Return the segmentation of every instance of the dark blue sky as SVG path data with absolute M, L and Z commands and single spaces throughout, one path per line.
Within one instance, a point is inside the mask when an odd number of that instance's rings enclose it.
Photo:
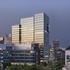
M 15 24 L 19 24 L 20 22 L 20 18 L 23 17 L 31 16 L 35 13 L 44 11 L 49 16 L 50 20 L 50 38 L 51 42 L 53 40 L 59 40 L 61 42 L 61 46 L 64 47 L 68 47 L 66 46 L 70 45 L 70 0 L 0 0 L 0 34 L 2 35 L 7 34 L 11 32 L 11 25 Z

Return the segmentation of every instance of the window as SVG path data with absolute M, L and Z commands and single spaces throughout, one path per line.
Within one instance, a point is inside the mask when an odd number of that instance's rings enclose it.
M 70 59 L 70 55 L 67 55 L 67 60 L 69 63 Z

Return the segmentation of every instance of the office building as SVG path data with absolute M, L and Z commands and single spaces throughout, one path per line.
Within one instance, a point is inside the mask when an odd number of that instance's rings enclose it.
M 34 18 L 33 17 L 30 17 L 26 18 L 22 18 L 21 21 L 21 43 L 33 43 L 34 39 Z
M 4 44 L 12 44 L 12 38 L 11 34 L 4 36 Z
M 4 37 L 0 36 L 0 44 L 4 44 Z
M 17 50 L 13 49 L 13 46 L 15 45 L 2 44 L 0 46 L 1 47 L 0 50 L 0 63 L 4 64 L 5 63 L 18 64 L 26 64 L 24 63 L 29 64 L 31 64 L 29 65 L 37 63 L 38 65 L 40 62 L 40 50 L 38 46 L 40 45 L 36 44 L 32 44 L 31 48 L 32 46 L 31 50 L 26 49 L 22 50 Z
M 38 65 L 40 62 L 40 54 L 39 49 L 37 44 L 33 44 L 35 45 L 32 45 L 32 49 L 30 50 L 25 49 L 27 50 L 12 50 L 11 60 L 11 64 L 29 64 L 29 65 L 37 63 Z
M 65 50 L 65 66 L 61 69 L 64 70 L 70 70 L 70 46 L 68 46 Z
M 14 44 L 18 43 L 21 43 L 21 35 L 20 37 L 21 33 L 21 25 L 13 25 L 12 28 L 12 43 L 16 43 Z
M 48 16 L 44 13 L 37 13 L 39 14 L 35 14 L 35 42 L 43 45 L 45 44 L 43 43 L 48 41 L 47 37 L 48 39 L 48 35 L 49 31 L 48 28 L 49 20 Z
M 43 52 L 40 54 L 44 54 L 40 56 L 43 56 L 44 60 L 47 59 L 48 52 L 47 49 L 49 46 L 49 17 L 44 13 L 38 13 L 33 16 L 25 18 L 21 18 L 20 25 L 16 25 L 12 26 L 12 43 L 16 44 L 15 43 L 21 44 L 19 43 L 23 44 L 27 44 L 26 43 L 28 44 L 37 43 L 39 44 L 40 52 Z
M 66 47 L 65 54 L 65 65 L 69 67 L 70 67 L 70 45 L 67 49 Z
M 0 44 L 0 63 L 2 63 L 4 67 L 5 62 L 6 63 L 10 63 L 11 60 L 10 59 L 12 46 L 10 45 L 4 44 Z
M 60 46 L 60 42 L 58 40 L 54 40 L 53 42 L 53 46 L 51 46 L 55 49 L 57 49 L 58 47 L 58 50 Z
M 23 18 L 21 19 L 20 25 L 14 25 L 14 26 L 12 26 L 12 41 L 14 43 L 16 42 L 16 43 L 20 43 L 21 40 L 21 43 L 39 43 L 41 47 L 47 46 L 49 41 L 49 19 L 48 16 L 45 13 L 37 13 L 37 14 L 35 14 L 33 17 L 27 17 L 27 18 Z M 20 25 L 22 25 L 20 26 Z M 21 39 L 20 38 L 21 38 Z M 19 40 L 20 39 L 20 40 Z
M 60 44 L 58 40 L 54 40 L 52 43 L 51 48 L 50 46 L 49 55 L 50 53 L 49 58 L 50 61 L 54 61 L 62 57 L 61 54 L 62 54 L 62 50 L 60 48 Z M 59 58 L 59 56 L 60 56 L 60 57 Z
M 62 68 L 62 70 L 70 70 L 70 68 L 65 66 L 65 67 Z
M 65 63 L 65 50 L 60 47 L 59 44 L 60 44 L 59 41 L 53 41 L 53 46 L 50 47 L 49 52 L 49 61 L 53 63 L 53 64 L 57 62 L 60 62 L 60 65 L 64 65 Z
M 37 13 L 37 15 L 36 13 L 34 17 L 35 19 L 35 28 L 34 26 L 35 30 L 35 43 L 39 43 L 39 45 L 41 49 L 40 53 L 41 51 L 41 54 L 44 54 L 40 56 L 42 56 L 41 59 L 45 58 L 43 59 L 46 60 L 47 60 L 48 56 L 47 57 L 48 53 L 48 52 L 47 48 L 49 47 L 49 17 L 44 13 Z M 45 60 L 45 62 L 46 62 L 46 61 Z

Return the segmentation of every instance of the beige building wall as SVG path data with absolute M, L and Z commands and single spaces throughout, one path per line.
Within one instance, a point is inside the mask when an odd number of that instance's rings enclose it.
M 39 14 L 35 14 L 35 42 L 38 43 L 44 43 L 44 14 L 42 13 L 37 13 Z
M 13 25 L 12 28 L 12 43 L 19 43 L 19 25 Z
M 33 37 L 34 29 L 34 21 L 33 17 L 30 17 L 26 18 L 22 18 L 21 21 L 21 43 L 32 43 L 33 41 L 33 39 L 34 35 Z

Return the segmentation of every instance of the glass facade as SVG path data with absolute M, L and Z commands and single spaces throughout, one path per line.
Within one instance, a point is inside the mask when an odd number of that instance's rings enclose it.
M 21 26 L 19 25 L 13 25 L 12 28 L 12 43 L 20 43 L 21 41 Z
M 19 32 L 19 26 L 13 26 L 13 30 L 12 30 L 12 37 L 14 37 L 12 39 L 15 39 L 13 41 L 19 43 L 19 41 L 21 41 L 21 43 L 31 43 L 32 44 L 32 43 L 38 43 L 39 44 L 39 47 L 44 47 L 42 48 L 43 51 L 42 51 L 44 53 L 44 55 L 46 57 L 45 55 L 49 54 L 47 53 L 47 49 L 49 45 L 49 17 L 45 13 L 37 13 L 37 14 L 35 14 L 34 16 L 31 17 L 23 18 L 21 19 L 21 24 L 20 25 L 21 25 L 21 29 L 20 30 L 21 32 Z M 19 39 L 19 35 L 21 36 Z M 21 35 L 20 34 L 21 34 Z M 21 38 L 21 39 L 20 38 Z M 20 39 L 20 40 L 19 40 Z
M 38 43 L 44 46 L 47 46 L 48 45 L 49 37 L 49 30 L 48 23 L 49 25 L 49 20 L 48 16 L 44 13 L 40 13 L 36 14 L 32 17 L 22 18 L 21 21 L 21 25 L 20 23 L 21 27 L 18 25 L 12 26 L 12 42 L 16 43 L 14 42 L 18 43 L 20 42 L 23 43 Z
M 4 62 L 8 63 L 6 62 L 13 63 L 20 63 L 18 64 L 23 63 L 30 63 L 28 64 L 32 63 L 30 64 L 40 63 L 40 55 L 39 57 L 40 54 L 38 46 L 38 44 L 32 44 L 32 49 L 30 50 L 25 49 L 27 50 L 15 50 L 13 49 L 13 45 L 9 46 L 11 45 L 5 45 L 6 49 L 1 49 L 0 52 L 0 63 L 6 63 Z
M 30 17 L 26 18 L 22 18 L 21 21 L 21 27 L 22 25 L 21 30 L 21 43 L 32 43 L 33 42 L 33 38 L 34 28 L 33 27 L 34 23 L 32 22 L 34 22 L 33 17 Z
M 49 17 L 44 13 L 37 13 L 39 14 L 35 14 L 35 43 L 39 43 L 40 45 L 40 46 L 44 47 L 40 49 L 43 49 L 41 51 L 42 53 L 40 54 L 44 54 L 40 56 L 43 56 L 41 58 L 42 60 L 44 56 L 46 60 L 47 58 L 48 53 L 47 49 L 49 45 Z
M 13 62 L 24 62 L 22 63 L 26 62 L 25 63 L 33 62 L 34 64 L 35 60 L 35 59 L 34 55 L 35 57 L 34 53 L 30 53 L 30 51 L 25 50 L 23 51 L 12 51 L 12 55 L 11 60 Z
M 43 13 L 39 13 L 41 14 L 35 14 L 35 43 L 44 43 L 44 17 Z

